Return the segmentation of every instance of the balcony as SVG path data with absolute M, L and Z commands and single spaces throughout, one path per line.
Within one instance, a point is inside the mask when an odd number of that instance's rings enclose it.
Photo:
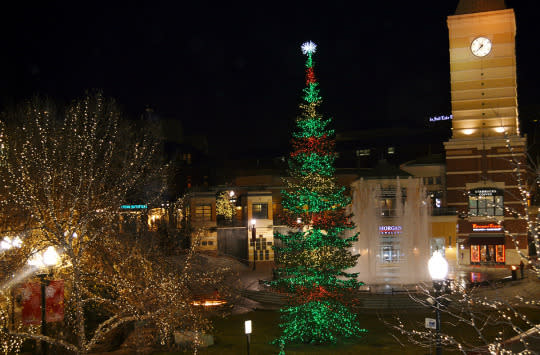
M 437 208 L 433 208 L 432 211 L 432 216 L 453 216 L 457 215 L 457 211 L 456 207 L 441 207 Z

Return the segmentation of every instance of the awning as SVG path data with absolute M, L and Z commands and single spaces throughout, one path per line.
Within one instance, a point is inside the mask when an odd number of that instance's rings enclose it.
M 475 233 L 473 234 L 469 234 L 469 238 L 468 245 L 505 245 L 505 237 L 504 233 Z

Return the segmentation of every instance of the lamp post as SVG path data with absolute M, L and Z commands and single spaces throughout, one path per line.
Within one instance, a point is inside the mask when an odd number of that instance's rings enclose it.
M 245 332 L 247 340 L 247 355 L 251 354 L 250 353 L 250 335 L 252 332 L 252 321 L 250 320 L 246 320 L 245 323 Z
M 39 269 L 39 273 L 37 275 L 40 280 L 41 306 L 41 335 L 46 336 L 47 334 L 46 307 L 46 288 L 50 281 L 46 276 L 52 275 L 52 271 L 51 267 L 58 264 L 60 258 L 54 247 L 50 246 L 42 253 L 36 253 L 28 262 L 28 264 Z M 47 343 L 43 340 L 41 343 L 41 350 L 43 355 L 47 354 Z
M 428 269 L 433 282 L 435 293 L 436 324 L 436 355 L 441 355 L 442 353 L 441 343 L 440 336 L 441 325 L 440 316 L 440 304 L 439 300 L 448 272 L 448 263 L 439 251 L 436 251 L 428 261 Z
M 253 270 L 257 269 L 256 268 L 256 219 L 251 219 L 251 223 L 250 227 L 251 233 L 251 239 L 253 243 Z

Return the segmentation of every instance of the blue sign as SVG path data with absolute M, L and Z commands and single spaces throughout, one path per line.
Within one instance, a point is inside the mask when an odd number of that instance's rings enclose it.
M 453 116 L 451 115 L 443 115 L 441 116 L 430 117 L 429 119 L 429 122 L 434 122 L 443 121 L 452 120 Z
M 129 210 L 138 209 L 146 209 L 149 207 L 145 204 L 136 204 L 134 205 L 121 205 L 120 209 L 131 209 Z

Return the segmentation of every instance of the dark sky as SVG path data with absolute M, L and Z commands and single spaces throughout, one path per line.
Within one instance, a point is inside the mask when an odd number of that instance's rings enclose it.
M 358 5 L 337 1 L 319 7 L 314 1 L 302 6 L 300 2 L 253 2 L 249 5 L 232 2 L 181 1 L 164 3 L 154 1 L 125 3 L 71 2 L 40 1 L 2 9 L 0 22 L 2 53 L 0 60 L 0 104 L 4 107 L 36 93 L 44 94 L 64 101 L 81 96 L 86 89 L 98 88 L 118 100 L 130 115 L 140 115 L 146 106 L 151 106 L 160 116 L 181 121 L 188 132 L 207 133 L 210 138 L 241 150 L 255 147 L 288 148 L 289 130 L 296 115 L 304 82 L 303 60 L 299 47 L 304 40 L 317 42 L 316 69 L 324 101 L 322 112 L 334 118 L 334 126 L 339 130 L 392 126 L 423 126 L 430 116 L 450 113 L 447 17 L 455 10 L 458 1 L 357 1 Z M 518 82 L 520 106 L 533 105 L 538 99 L 540 78 L 537 68 L 538 5 L 536 1 L 506 1 L 516 12 L 518 33 L 517 38 Z

